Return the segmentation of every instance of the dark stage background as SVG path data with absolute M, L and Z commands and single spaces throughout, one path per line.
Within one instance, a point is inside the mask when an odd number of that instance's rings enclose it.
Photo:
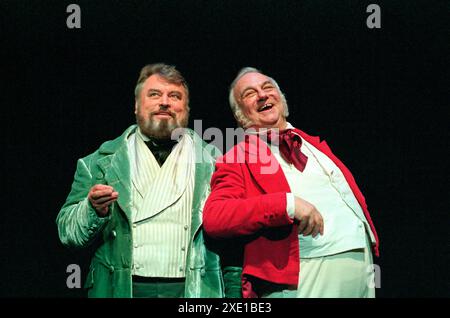
M 103 141 L 115 138 L 134 122 L 134 88 L 140 68 L 147 63 L 160 62 L 175 64 L 189 80 L 191 94 L 191 119 L 203 119 L 203 127 L 236 127 L 227 103 L 228 85 L 242 66 L 254 66 L 273 76 L 286 94 L 291 114 L 289 121 L 312 135 L 320 135 L 352 171 L 365 196 L 381 240 L 381 257 L 375 261 L 381 268 L 381 287 L 377 291 L 379 297 L 449 297 L 449 221 L 448 160 L 449 54 L 449 1 L 353 1 L 229 0 L 190 1 L 172 0 L 146 1 L 73 1 L 81 6 L 81 29 L 68 29 L 66 8 L 72 1 L 36 1 L 0 1 L 1 94 L 2 120 L 2 214 L 0 224 L 1 271 L 0 297 L 84 297 L 84 291 L 66 288 L 66 267 L 73 263 L 81 265 L 84 282 L 91 250 L 68 250 L 59 243 L 55 219 L 70 189 L 77 159 L 95 151 Z M 372 2 L 381 6 L 381 29 L 368 29 L 366 8 Z

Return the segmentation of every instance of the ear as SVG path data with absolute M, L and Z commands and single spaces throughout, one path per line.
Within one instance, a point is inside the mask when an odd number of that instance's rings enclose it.
M 136 99 L 135 104 L 135 112 L 134 110 L 135 116 L 137 114 L 138 106 L 138 102 Z

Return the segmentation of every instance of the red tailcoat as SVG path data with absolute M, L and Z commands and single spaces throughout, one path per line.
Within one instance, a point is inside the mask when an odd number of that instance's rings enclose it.
M 255 135 L 246 135 L 245 140 L 234 147 L 216 162 L 216 171 L 211 178 L 211 193 L 205 205 L 203 213 L 203 225 L 206 232 L 211 236 L 217 238 L 229 238 L 243 236 L 249 236 L 249 242 L 245 244 L 242 276 L 243 290 L 243 297 L 256 297 L 247 278 L 250 275 L 270 282 L 293 285 L 297 284 L 300 270 L 297 225 L 288 215 L 286 209 L 286 193 L 291 192 L 290 188 L 281 167 L 271 152 L 269 147 Z M 375 255 L 379 255 L 378 249 L 379 243 L 377 234 L 367 208 L 366 202 L 351 173 L 337 157 L 333 154 L 325 141 L 320 142 L 319 138 L 308 135 L 300 130 L 294 129 L 299 135 L 331 159 L 342 172 L 361 207 L 376 239 L 376 243 L 373 247 Z

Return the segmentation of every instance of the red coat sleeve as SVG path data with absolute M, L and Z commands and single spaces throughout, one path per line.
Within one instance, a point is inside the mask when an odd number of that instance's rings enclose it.
M 282 226 L 292 224 L 293 220 L 288 215 L 286 209 L 286 192 L 262 193 L 255 182 L 251 177 L 248 171 L 245 164 L 237 163 L 216 163 L 216 171 L 213 175 L 211 181 L 211 193 L 205 204 L 203 212 L 203 225 L 204 229 L 210 236 L 218 238 L 223 238 L 254 234 L 261 229 Z

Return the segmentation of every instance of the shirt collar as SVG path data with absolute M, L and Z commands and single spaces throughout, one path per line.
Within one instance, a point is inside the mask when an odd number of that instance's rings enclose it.
M 257 130 L 250 128 L 245 131 L 246 134 L 255 135 L 265 135 L 270 130 L 274 128 L 266 129 Z M 295 127 L 291 124 L 288 122 L 286 122 L 286 129 L 295 129 Z

